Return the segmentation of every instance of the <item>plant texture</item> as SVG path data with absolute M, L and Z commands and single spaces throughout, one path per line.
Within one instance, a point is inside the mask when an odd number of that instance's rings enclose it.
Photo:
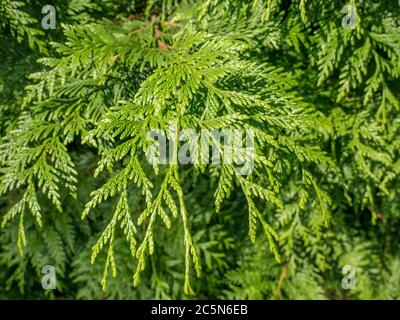
M 400 156 L 400 0 L 358 0 L 342 1 L 302 0 L 109 1 L 85 0 L 55 1 L 56 29 L 42 29 L 42 1 L 0 1 L 0 132 L 0 221 L 0 298 L 155 299 L 219 298 L 245 299 L 400 299 L 400 237 L 397 228 L 400 218 Z M 251 145 L 238 156 L 237 144 L 247 139 L 233 135 L 234 145 L 209 132 L 251 132 Z M 55 290 L 41 289 L 42 267 L 52 264 L 58 276 Z M 153 147 L 163 141 L 151 139 L 151 132 L 165 133 L 169 161 L 161 164 Z M 350 267 L 355 283 L 349 290 L 343 278 Z M 202 133 L 200 143 L 189 142 L 188 134 Z M 218 162 L 211 155 L 207 145 L 218 148 Z

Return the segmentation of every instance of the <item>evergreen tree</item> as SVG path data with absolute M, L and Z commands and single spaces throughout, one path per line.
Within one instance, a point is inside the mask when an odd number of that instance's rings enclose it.
M 56 14 L 56 30 L 41 28 L 43 1 L 0 1 L 0 111 L 0 202 L 1 210 L 0 257 L 0 298 L 76 298 L 161 299 L 214 298 L 254 299 L 400 299 L 399 208 L 400 134 L 400 0 L 352 0 L 348 1 L 292 0 L 118 1 L 84 0 L 52 1 Z M 199 151 L 194 163 L 157 163 L 149 131 L 165 132 L 173 160 L 187 142 L 180 133 L 228 129 L 255 133 L 251 153 L 253 164 L 244 175 L 228 158 L 232 148 L 225 140 L 220 146 L 220 162 L 212 164 L 202 158 L 198 145 L 189 150 Z M 57 276 L 56 290 L 41 289 L 42 267 L 54 265 Z M 215 144 L 213 135 L 207 135 L 206 141 Z

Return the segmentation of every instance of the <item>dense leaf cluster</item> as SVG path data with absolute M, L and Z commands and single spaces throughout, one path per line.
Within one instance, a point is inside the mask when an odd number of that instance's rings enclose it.
M 54 2 L 57 14 L 57 30 L 41 30 L 41 1 L 0 1 L 0 131 L 0 221 L 0 297 L 118 298 L 123 299 L 157 298 L 308 299 L 400 299 L 400 241 L 397 227 L 400 220 L 400 134 L 400 4 L 398 0 L 365 1 L 283 0 L 128 1 L 75 0 Z M 199 160 L 192 164 L 148 162 L 149 131 L 155 129 L 166 131 L 175 157 L 181 144 L 179 131 L 228 128 L 254 131 L 254 168 L 249 175 L 242 175 L 232 163 L 209 164 Z M 42 266 L 50 264 L 57 269 L 57 290 L 45 292 L 40 285 Z M 348 264 L 356 270 L 356 288 L 344 290 L 341 269 Z M 354 9 L 355 28 L 343 28 L 343 7 L 347 5 Z

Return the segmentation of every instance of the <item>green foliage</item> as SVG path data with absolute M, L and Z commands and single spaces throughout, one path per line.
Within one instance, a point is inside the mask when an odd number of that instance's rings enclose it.
M 306 1 L 260 0 L 244 1 L 210 0 L 197 3 L 190 1 L 97 1 L 75 0 L 55 4 L 57 12 L 57 30 L 41 30 L 39 1 L 15 2 L 3 0 L 0 4 L 0 42 L 5 61 L 0 77 L 1 142 L 0 147 L 0 204 L 1 208 L 0 265 L 1 297 L 120 299 L 230 298 L 235 299 L 399 299 L 399 238 L 396 228 L 399 218 L 399 151 L 400 3 L 395 1 Z M 254 169 L 246 176 L 226 159 L 230 146 L 221 144 L 221 164 L 209 164 L 200 157 L 188 166 L 177 162 L 181 130 L 199 131 L 227 128 L 254 131 Z M 149 161 L 148 155 L 152 145 L 147 133 L 155 129 L 166 132 L 173 161 L 167 165 Z M 57 269 L 57 291 L 51 292 L 40 289 L 41 268 L 48 263 Z M 341 285 L 343 266 L 352 265 L 357 271 L 356 289 L 344 290 Z M 344 5 L 352 5 L 357 15 L 354 30 L 341 27 Z

